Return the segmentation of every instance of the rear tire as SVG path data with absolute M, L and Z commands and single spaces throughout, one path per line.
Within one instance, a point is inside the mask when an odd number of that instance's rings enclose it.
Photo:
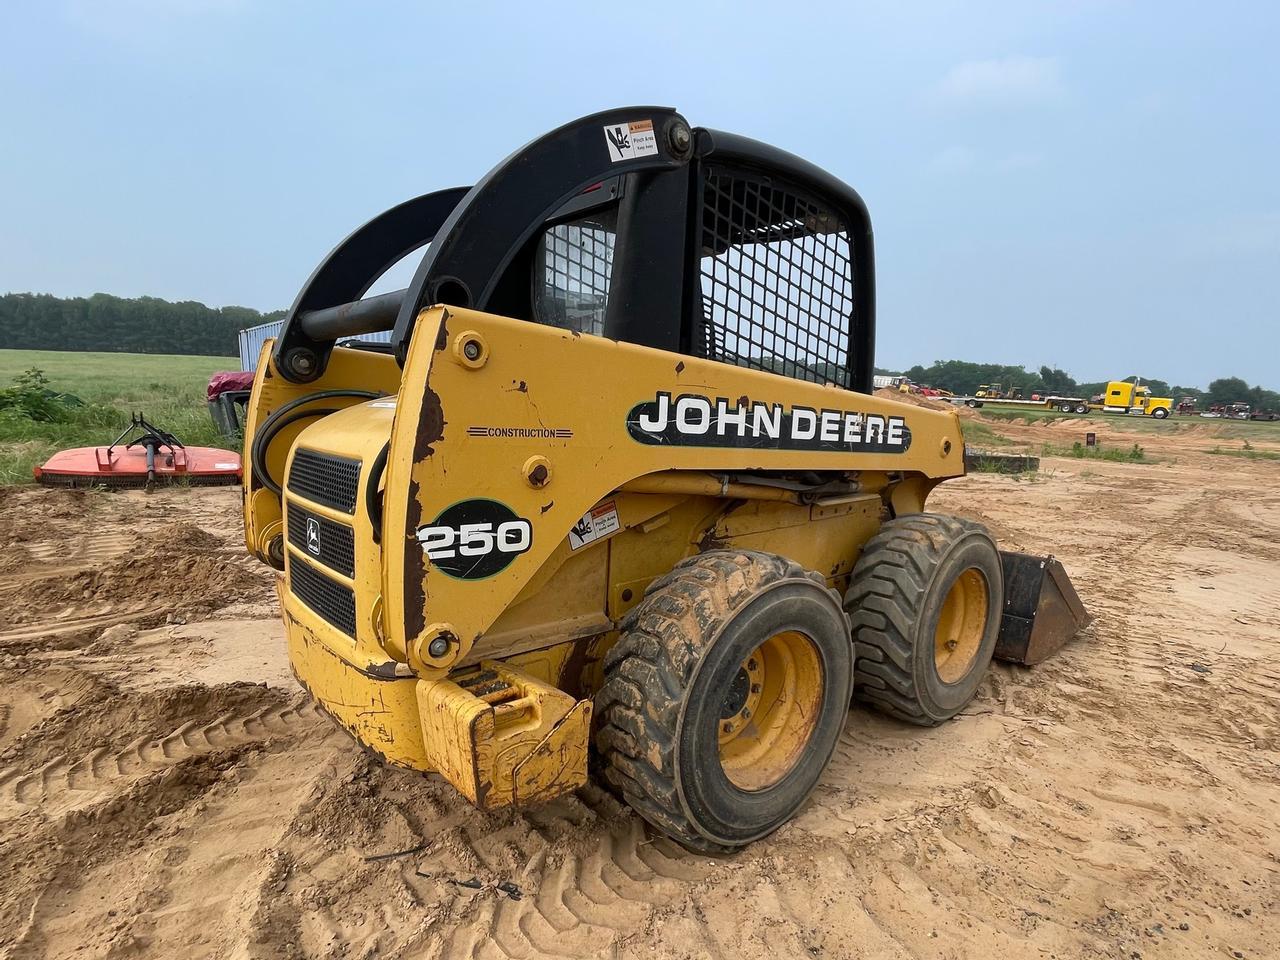
M 993 656 L 1003 609 L 1003 570 L 997 547 L 985 528 L 974 522 L 936 514 L 917 514 L 891 520 L 866 544 L 854 569 L 844 604 L 852 619 L 855 651 L 855 695 L 882 712 L 918 725 L 933 726 L 951 718 L 970 702 Z
M 651 585 L 644 598 L 623 620 L 621 637 L 605 659 L 605 682 L 595 700 L 599 725 L 596 741 L 608 781 L 643 818 L 687 847 L 705 851 L 730 851 L 774 831 L 796 813 L 817 783 L 831 757 L 845 722 L 852 686 L 853 660 L 848 621 L 837 596 L 820 577 L 777 555 L 746 551 L 712 551 L 688 559 Z
M 1088 405 L 1084 403 L 1075 405 L 1074 412 L 1081 415 L 1087 415 L 1090 409 Z

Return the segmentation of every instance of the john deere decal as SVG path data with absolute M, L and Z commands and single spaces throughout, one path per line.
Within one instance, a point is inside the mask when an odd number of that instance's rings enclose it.
M 852 452 L 903 453 L 910 447 L 911 433 L 905 418 L 838 409 L 822 409 L 757 402 L 740 403 L 693 394 L 675 396 L 660 391 L 653 400 L 634 405 L 627 418 L 628 433 L 640 443 L 659 445 Z

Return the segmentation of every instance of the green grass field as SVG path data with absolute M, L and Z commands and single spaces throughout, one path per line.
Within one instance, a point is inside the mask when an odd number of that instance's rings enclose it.
M 153 423 L 190 445 L 227 446 L 207 413 L 205 393 L 209 378 L 214 372 L 238 368 L 237 358 L 13 350 L 0 350 L 0 389 L 9 386 L 15 377 L 32 368 L 41 369 L 50 381 L 50 388 L 79 396 L 86 406 L 68 409 L 66 422 L 37 422 L 10 411 L 0 411 L 0 484 L 32 483 L 32 468 L 61 448 L 107 444 L 128 424 L 130 412 L 141 412 Z

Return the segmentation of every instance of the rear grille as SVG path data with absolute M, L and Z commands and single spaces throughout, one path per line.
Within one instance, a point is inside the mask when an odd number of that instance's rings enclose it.
M 354 576 L 354 533 L 351 527 L 314 514 L 293 503 L 289 503 L 287 509 L 287 525 L 289 542 L 303 552 L 317 559 L 326 566 L 348 577 Z
M 302 561 L 289 557 L 289 590 L 319 616 L 354 640 L 356 625 L 354 593 L 350 588 L 336 582 Z
M 356 506 L 361 466 L 361 461 L 305 449 L 300 449 L 294 455 L 288 477 L 288 487 L 290 491 L 314 502 L 353 514 Z

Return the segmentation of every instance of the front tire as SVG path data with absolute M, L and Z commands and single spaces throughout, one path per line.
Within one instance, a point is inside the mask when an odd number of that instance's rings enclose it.
M 855 653 L 855 695 L 882 712 L 918 725 L 935 726 L 956 715 L 973 698 L 994 653 L 1003 609 L 1003 572 L 998 550 L 987 529 L 974 522 L 936 514 L 916 514 L 891 520 L 866 544 L 853 571 L 844 606 L 851 616 Z
M 1168 409 L 1164 408 L 1157 408 L 1151 412 L 1151 416 L 1156 419 L 1164 419 L 1168 417 L 1169 413 Z
M 605 682 L 595 700 L 600 724 L 596 740 L 608 781 L 643 818 L 687 847 L 707 851 L 733 850 L 774 831 L 794 815 L 819 781 L 843 729 L 852 688 L 853 661 L 848 622 L 836 594 L 822 578 L 777 555 L 749 551 L 712 551 L 687 559 L 648 588 L 645 599 L 624 618 L 621 637 L 605 659 Z

